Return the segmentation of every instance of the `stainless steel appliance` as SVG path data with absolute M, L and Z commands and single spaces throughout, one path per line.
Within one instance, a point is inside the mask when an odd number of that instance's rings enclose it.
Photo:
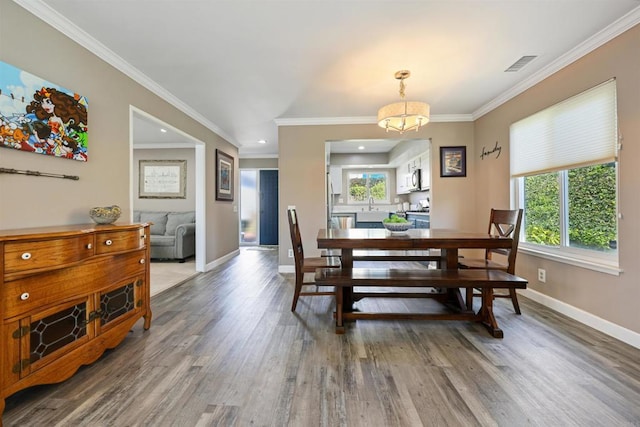
M 411 179 L 411 184 L 410 191 L 417 191 L 421 190 L 421 169 L 416 169 L 412 172 Z

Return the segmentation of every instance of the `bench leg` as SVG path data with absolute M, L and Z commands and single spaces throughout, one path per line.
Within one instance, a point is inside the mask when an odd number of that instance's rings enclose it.
M 344 306 L 343 295 L 345 288 L 336 286 L 335 289 L 336 311 L 335 317 L 336 321 L 336 334 L 343 334 L 345 333 L 343 313 L 344 313 Z
M 466 299 L 465 297 L 466 303 L 466 307 L 468 311 L 473 311 L 473 298 L 474 288 L 466 288 Z
M 493 313 L 493 303 L 494 297 L 492 288 L 482 288 L 482 305 L 480 311 L 480 315 L 482 324 L 486 327 L 490 334 L 495 338 L 503 338 L 503 332 L 498 326 L 497 322 Z

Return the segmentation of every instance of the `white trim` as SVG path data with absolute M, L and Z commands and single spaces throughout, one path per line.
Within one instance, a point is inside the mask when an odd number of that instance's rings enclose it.
M 634 347 L 640 349 L 640 334 L 631 330 L 601 318 L 583 310 L 541 293 L 531 289 L 517 291 L 524 296 L 590 327 L 608 335 Z
M 640 23 L 640 5 L 611 24 L 569 51 L 526 79 L 479 108 L 471 114 L 474 121 L 515 97 L 555 73 L 598 48 L 629 29 Z
M 575 266 L 616 276 L 618 276 L 624 271 L 616 264 L 617 260 L 609 262 L 604 258 L 586 257 L 571 253 L 567 251 L 558 250 L 553 252 L 546 248 L 542 248 L 527 246 L 527 242 L 521 242 L 517 252 L 529 255 L 561 263 Z
M 186 148 L 193 149 L 193 143 L 179 142 L 173 142 L 171 143 L 139 143 L 133 145 L 133 149 L 139 150 L 150 149 L 179 149 Z
M 295 265 L 279 265 L 278 268 L 278 272 L 281 273 L 295 273 Z
M 144 111 L 132 105 L 129 106 L 130 160 L 130 177 L 133 177 L 134 170 L 133 157 L 133 149 L 140 149 L 139 144 L 132 143 L 134 138 L 133 133 L 134 114 L 147 118 L 147 120 L 155 122 L 171 130 L 175 133 L 185 138 L 188 142 L 181 143 L 162 144 L 156 148 L 162 149 L 173 148 L 185 148 L 194 149 L 195 163 L 195 203 L 196 225 L 196 243 L 195 268 L 197 272 L 203 272 L 205 267 L 206 253 L 206 208 L 205 204 L 206 190 L 206 148 L 205 143 Z M 130 206 L 134 207 L 134 195 L 137 190 L 132 187 L 130 189 Z M 157 144 L 147 144 L 144 148 L 151 148 L 151 145 Z
M 41 0 L 12 0 L 31 13 L 94 54 L 176 108 L 235 146 L 240 147 L 238 143 L 218 126 L 182 101 L 115 53 Z
M 239 255 L 240 254 L 240 250 L 239 248 L 235 250 L 211 262 L 207 264 L 206 265 L 204 271 L 207 272 L 212 270 L 228 261 L 234 257 Z
M 319 125 L 332 125 L 355 124 L 377 124 L 377 116 L 362 116 L 360 117 L 335 117 L 313 118 L 279 118 L 273 119 L 277 126 L 296 126 Z M 430 122 L 434 123 L 443 122 L 470 122 L 474 120 L 473 116 L 469 114 L 445 114 L 441 115 L 430 115 Z

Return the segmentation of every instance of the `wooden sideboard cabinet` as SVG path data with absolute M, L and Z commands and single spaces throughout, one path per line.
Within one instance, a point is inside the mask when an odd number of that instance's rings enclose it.
M 144 317 L 143 329 L 149 329 L 151 320 L 149 265 L 149 224 L 90 225 L 69 226 L 0 231 L 0 348 L 0 425 L 6 397 L 20 390 L 34 385 L 60 382 L 72 376 L 80 366 L 96 361 L 106 349 L 116 347 L 140 318 Z

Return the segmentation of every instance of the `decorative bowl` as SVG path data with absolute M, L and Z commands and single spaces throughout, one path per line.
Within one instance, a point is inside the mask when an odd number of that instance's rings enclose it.
M 95 207 L 90 209 L 89 214 L 93 221 L 99 224 L 110 224 L 116 221 L 120 217 L 121 213 L 120 207 L 116 205 L 104 207 Z
M 383 226 L 388 230 L 393 233 L 400 233 L 405 232 L 409 229 L 410 229 L 412 225 L 410 222 L 400 223 L 383 222 Z

